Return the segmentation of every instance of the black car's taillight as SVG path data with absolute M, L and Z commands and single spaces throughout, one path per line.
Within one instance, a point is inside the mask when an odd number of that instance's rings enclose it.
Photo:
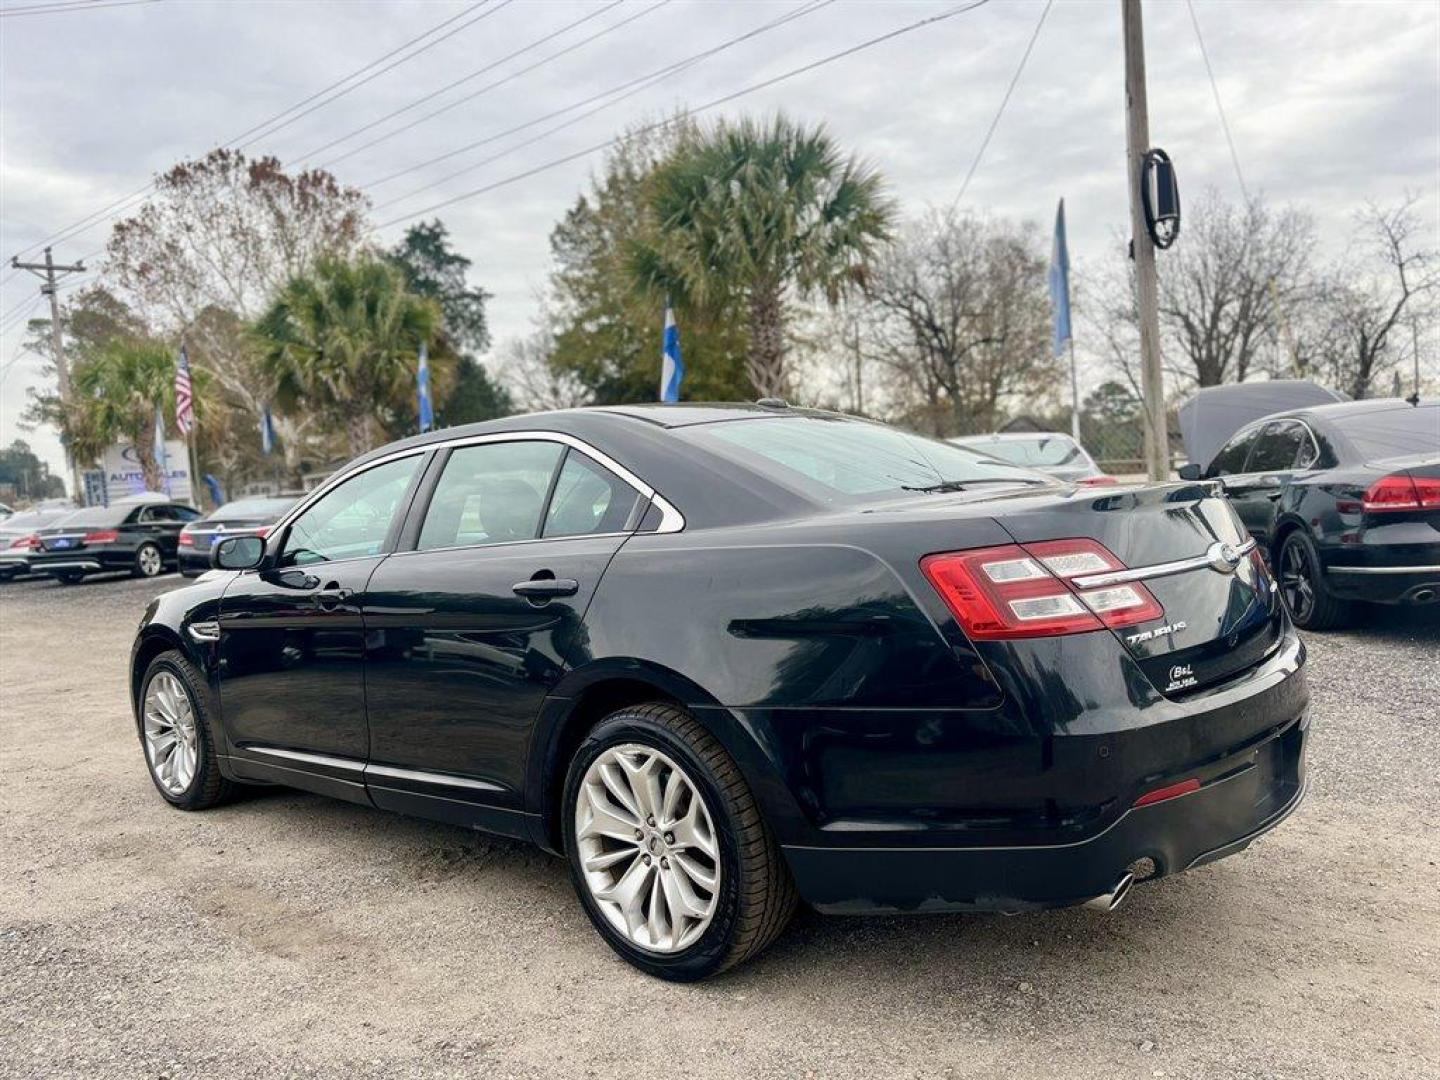
M 921 560 L 921 569 L 972 639 L 986 640 L 1055 636 L 1137 624 L 1163 616 L 1163 608 L 1145 586 L 1138 582 L 1081 590 L 1071 583 L 1078 576 L 1122 570 L 1126 566 L 1101 544 L 1089 539 L 1070 539 L 1022 545 L 1011 545 L 931 555 Z
M 1403 472 L 1385 476 L 1370 485 L 1363 495 L 1362 507 L 1365 512 L 1388 512 L 1424 509 L 1440 509 L 1440 479 L 1429 477 L 1415 477 Z

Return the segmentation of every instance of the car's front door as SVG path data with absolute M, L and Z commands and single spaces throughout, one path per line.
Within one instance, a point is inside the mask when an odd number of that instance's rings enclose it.
M 259 570 L 240 573 L 229 585 L 220 604 L 219 682 L 222 712 L 234 769 L 239 776 L 276 781 L 365 802 L 362 772 L 368 746 L 364 702 L 364 629 L 359 600 L 373 571 L 390 549 L 419 476 L 423 454 L 417 453 L 365 469 L 321 495 L 272 541 L 276 554 Z
M 371 754 L 366 776 L 373 802 L 386 808 L 527 836 L 521 808 L 525 752 L 529 733 L 545 695 L 565 671 L 587 655 L 583 614 L 609 561 L 638 522 L 646 502 L 635 489 L 583 452 L 558 442 L 519 437 L 457 447 L 431 471 L 433 492 L 420 494 L 404 546 L 378 567 L 364 594 L 364 614 L 369 640 L 366 679 Z
M 1285 489 L 1291 481 L 1302 448 L 1308 444 L 1308 435 L 1304 426 L 1292 419 L 1268 422 L 1262 427 L 1251 451 L 1243 473 L 1227 480 L 1226 487 L 1233 506 L 1248 530 L 1266 550 L 1274 535 L 1278 511 Z

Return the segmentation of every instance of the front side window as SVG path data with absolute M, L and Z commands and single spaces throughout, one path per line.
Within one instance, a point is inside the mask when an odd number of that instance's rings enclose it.
M 567 455 L 547 510 L 543 534 L 545 538 L 622 532 L 640 497 L 638 492 L 605 468 L 578 451 L 570 450 Z
M 282 567 L 308 564 L 380 554 L 401 500 L 408 488 L 421 461 L 421 455 L 415 454 L 367 470 L 337 486 L 304 511 L 289 528 L 280 560 Z
M 1230 440 L 1216 456 L 1207 475 L 1212 477 L 1238 474 L 1244 471 L 1246 459 L 1258 433 L 1258 429 L 1252 429 L 1242 432 Z
M 487 443 L 457 448 L 451 453 L 427 509 L 417 545 L 419 550 L 504 543 L 536 539 L 540 534 L 541 517 L 554 475 L 565 449 L 561 444 L 544 441 L 514 441 Z

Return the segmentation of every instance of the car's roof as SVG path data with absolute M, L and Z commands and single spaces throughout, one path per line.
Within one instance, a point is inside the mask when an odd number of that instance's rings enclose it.
M 1069 433 L 1044 431 L 1046 432 L 1001 432 L 979 435 L 959 436 L 946 440 L 955 443 L 971 443 L 1005 441 L 1032 441 L 1046 439 L 1061 438 L 1074 441 Z
M 1334 403 L 1284 411 L 1273 415 L 1325 421 L 1352 415 L 1377 413 L 1417 408 L 1408 401 L 1400 398 L 1384 398 Z M 1440 407 L 1440 401 L 1421 401 L 1418 408 L 1433 408 Z

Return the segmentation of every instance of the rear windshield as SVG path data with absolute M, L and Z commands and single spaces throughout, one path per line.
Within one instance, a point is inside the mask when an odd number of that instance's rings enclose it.
M 1357 413 L 1332 417 L 1331 421 L 1366 461 L 1425 453 L 1440 453 L 1440 405 L 1423 405 L 1382 411 Z
M 859 502 L 944 486 L 1003 482 L 1050 483 L 1038 473 L 1001 463 L 966 448 L 912 435 L 884 425 L 835 417 L 792 416 L 705 424 L 682 429 L 680 434 L 775 480 L 829 503 Z
M 123 522 L 135 509 L 134 505 L 121 504 L 108 507 L 96 506 L 79 510 L 59 523 L 65 526 L 88 527 L 92 526 L 117 525 Z
M 1030 439 L 1007 439 L 971 444 L 972 448 L 1014 464 L 1032 467 L 1054 467 L 1075 464 L 1084 465 L 1089 463 L 1083 451 L 1071 438 L 1061 435 L 1045 435 Z
M 278 518 L 296 502 L 298 497 L 270 497 L 236 500 L 221 506 L 209 515 L 210 519 L 221 520 L 232 518 Z

